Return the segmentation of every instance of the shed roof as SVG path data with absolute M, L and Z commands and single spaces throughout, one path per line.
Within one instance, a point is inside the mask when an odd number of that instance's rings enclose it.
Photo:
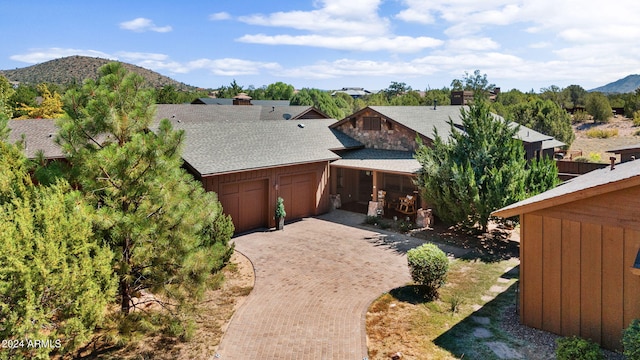
M 567 203 L 634 186 L 640 185 L 640 161 L 631 161 L 620 164 L 616 164 L 614 168 L 608 167 L 590 172 L 575 178 L 545 192 L 495 211 L 491 215 L 503 217 L 509 217 Z
M 25 144 L 24 152 L 26 157 L 31 159 L 35 158 L 38 151 L 42 150 L 46 158 L 64 158 L 65 156 L 60 146 L 53 142 L 58 131 L 54 119 L 27 119 L 23 120 L 8 120 L 8 126 L 10 130 L 8 141 L 12 143 L 21 140 L 24 134 Z
M 394 173 L 409 174 L 415 174 L 421 167 L 419 163 L 413 156 L 413 152 L 364 148 L 347 151 L 340 154 L 341 159 L 334 161 L 331 165 L 337 167 L 350 168 L 364 170 L 374 170 Z
M 617 148 L 618 149 L 607 150 L 607 152 L 618 154 L 626 152 L 640 151 L 640 144 L 635 144 L 637 145 L 633 145 Z

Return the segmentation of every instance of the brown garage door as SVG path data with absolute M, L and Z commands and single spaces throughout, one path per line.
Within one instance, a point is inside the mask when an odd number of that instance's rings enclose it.
M 254 181 L 225 184 L 222 185 L 219 197 L 225 213 L 231 215 L 235 228 L 236 233 L 267 226 L 269 217 L 267 209 L 268 189 L 268 180 L 258 180 Z
M 287 215 L 286 218 L 290 220 L 315 215 L 316 206 L 315 205 L 315 173 L 302 174 L 285 176 L 280 177 L 279 195 L 283 198 Z

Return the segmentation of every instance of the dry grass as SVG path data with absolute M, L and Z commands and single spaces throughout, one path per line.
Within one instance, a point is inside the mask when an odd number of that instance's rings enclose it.
M 101 359 L 208 359 L 214 356 L 223 334 L 233 314 L 250 293 L 254 285 L 254 275 L 252 265 L 247 258 L 236 252 L 232 257 L 230 263 L 222 272 L 224 280 L 219 288 L 207 291 L 202 302 L 198 304 L 195 317 L 186 322 L 188 331 L 188 339 L 181 338 L 154 330 L 154 321 L 166 321 L 159 316 L 151 316 L 146 329 L 131 329 L 136 331 L 126 339 L 115 329 L 115 322 L 101 331 L 94 337 L 94 341 L 76 356 L 80 358 Z M 141 327 L 140 323 L 134 326 Z
M 601 129 L 593 128 L 586 131 L 585 134 L 588 138 L 598 138 L 605 139 L 613 137 L 618 136 L 618 129 Z
M 395 289 L 377 299 L 370 307 L 366 319 L 369 353 L 370 359 L 387 359 L 397 352 L 401 352 L 404 359 L 424 359 L 427 353 L 429 359 L 456 359 L 464 355 L 467 358 L 484 358 L 491 359 L 494 355 L 477 339 L 471 335 L 475 326 L 469 317 L 473 314 L 492 318 L 491 325 L 486 325 L 494 334 L 493 340 L 510 341 L 499 327 L 501 314 L 501 309 L 513 303 L 513 292 L 507 291 L 497 297 L 486 298 L 501 275 L 518 264 L 518 259 L 505 260 L 494 262 L 484 262 L 478 259 L 459 259 L 452 262 L 447 283 L 440 291 L 440 299 L 426 302 L 415 286 L 410 285 Z M 517 280 L 511 279 L 503 285 L 507 288 Z M 453 302 L 457 305 L 457 311 L 453 311 Z

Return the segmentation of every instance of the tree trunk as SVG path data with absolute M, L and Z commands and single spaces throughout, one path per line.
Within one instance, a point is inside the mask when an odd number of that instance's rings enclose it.
M 122 262 L 124 266 L 120 271 L 120 282 L 121 308 L 121 313 L 126 316 L 129 313 L 131 305 L 131 285 L 128 279 L 128 272 L 130 268 L 130 240 L 128 237 L 124 240 L 122 252 L 123 257 Z

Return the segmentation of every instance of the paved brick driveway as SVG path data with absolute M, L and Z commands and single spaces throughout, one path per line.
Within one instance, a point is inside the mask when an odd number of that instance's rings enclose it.
M 319 218 L 310 218 L 286 225 L 284 231 L 250 233 L 235 239 L 236 249 L 246 255 L 253 263 L 256 275 L 255 289 L 234 316 L 219 346 L 218 357 L 223 360 L 240 359 L 338 359 L 361 360 L 367 356 L 365 327 L 364 326 L 366 311 L 370 303 L 381 294 L 410 281 L 404 248 L 384 244 L 372 239 L 377 232 L 334 222 L 339 219 L 343 221 L 354 215 L 341 211 L 336 211 Z

